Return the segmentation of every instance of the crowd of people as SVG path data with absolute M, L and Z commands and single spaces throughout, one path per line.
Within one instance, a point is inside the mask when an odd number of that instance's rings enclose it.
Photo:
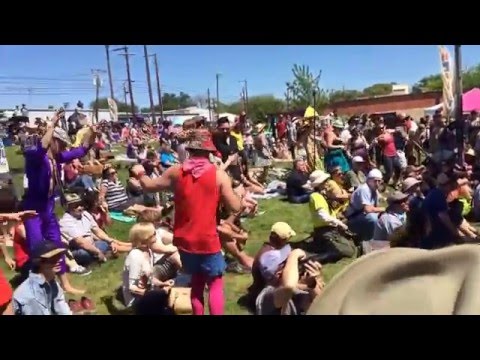
M 123 304 L 137 314 L 205 313 L 204 292 L 208 289 L 209 315 L 223 315 L 225 307 L 224 273 L 252 274 L 252 282 L 242 304 L 258 315 L 295 315 L 307 313 L 316 298 L 321 298 L 324 286 L 322 265 L 395 247 L 406 247 L 432 250 L 458 244 L 478 242 L 478 231 L 467 220 L 480 217 L 479 164 L 474 152 L 480 150 L 480 117 L 472 112 L 462 132 L 439 113 L 417 120 L 401 113 L 389 122 L 376 115 L 353 116 L 345 122 L 334 114 L 319 118 L 282 115 L 254 125 L 243 112 L 234 120 L 220 117 L 214 125 L 197 116 L 176 127 L 167 121 L 160 124 L 137 123 L 120 126 L 105 121 L 93 126 L 83 113 L 68 123 L 61 109 L 49 123 L 39 121 L 34 128 L 23 128 L 17 139 L 25 160 L 24 196 L 0 208 L 3 234 L 2 249 L 6 263 L 17 272 L 13 291 L 4 278 L 0 276 L 1 309 L 4 314 L 80 314 L 93 312 L 96 306 L 83 289 L 73 288 L 68 273 L 89 276 L 93 263 L 110 261 L 125 252 L 121 291 Z M 311 214 L 312 237 L 302 242 L 290 242 L 297 233 L 279 213 L 278 221 L 271 225 L 270 236 L 256 254 L 246 252 L 249 233 L 242 224 L 245 217 L 262 216 L 260 199 L 283 197 L 294 206 L 308 206 Z M 108 227 L 114 221 L 134 222 L 126 242 L 109 235 Z M 120 159 L 128 164 L 128 177 L 124 185 L 119 177 L 118 166 L 112 164 L 114 145 L 126 148 Z M 285 178 L 271 180 L 268 174 L 277 161 L 293 161 L 293 167 Z M 461 166 L 456 160 L 459 134 L 464 134 L 465 161 Z M 13 238 L 14 259 L 6 252 L 5 239 Z M 58 219 L 54 210 L 58 199 L 66 212 Z

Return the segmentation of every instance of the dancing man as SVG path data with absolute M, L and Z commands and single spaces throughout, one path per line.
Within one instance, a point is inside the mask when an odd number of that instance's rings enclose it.
M 49 240 L 63 247 L 60 232 L 59 225 L 55 212 L 55 191 L 58 187 L 63 198 L 63 186 L 61 178 L 61 164 L 86 155 L 95 140 L 95 130 L 91 128 L 90 133 L 85 135 L 82 146 L 66 151 L 66 146 L 70 144 L 70 140 L 65 130 L 56 125 L 64 115 L 64 110 L 59 110 L 52 119 L 52 123 L 40 141 L 36 141 L 26 146 L 24 151 L 25 161 L 25 171 L 28 181 L 28 189 L 25 194 L 23 204 L 24 210 L 34 210 L 39 214 L 25 221 L 27 245 L 30 253 L 41 241 Z M 60 263 L 59 277 L 61 285 L 65 292 L 76 294 L 83 294 L 84 290 L 75 289 L 69 282 L 66 272 L 65 258 L 63 257 Z

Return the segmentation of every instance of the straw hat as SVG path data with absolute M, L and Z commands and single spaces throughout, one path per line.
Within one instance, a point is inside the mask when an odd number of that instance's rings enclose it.
M 256 132 L 259 133 L 265 129 L 266 125 L 267 124 L 261 123 L 257 124 L 256 123 L 255 128 Z
M 405 315 L 409 314 L 426 315 L 480 315 L 480 246 L 467 244 L 449 247 L 438 250 L 426 250 L 410 248 L 396 248 L 373 252 L 355 261 L 334 277 L 321 295 L 314 300 L 308 312 L 309 315 L 365 315 L 386 314 Z

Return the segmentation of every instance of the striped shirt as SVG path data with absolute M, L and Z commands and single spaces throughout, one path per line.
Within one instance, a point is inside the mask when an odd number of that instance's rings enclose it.
M 109 209 L 115 208 L 126 202 L 128 198 L 125 188 L 120 182 L 112 182 L 107 179 L 102 180 L 102 185 L 107 189 L 105 197 L 105 200 L 107 204 Z

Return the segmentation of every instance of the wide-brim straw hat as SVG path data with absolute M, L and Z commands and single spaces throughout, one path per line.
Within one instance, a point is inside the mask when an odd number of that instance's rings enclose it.
M 427 250 L 412 248 L 397 248 L 375 251 L 358 259 L 334 277 L 321 294 L 313 302 L 308 311 L 308 315 L 480 315 L 480 249 L 478 245 L 467 244 L 449 247 L 437 250 Z
M 258 133 L 264 130 L 266 126 L 266 124 L 262 123 L 258 123 L 260 124 L 255 125 L 255 129 L 257 133 Z

